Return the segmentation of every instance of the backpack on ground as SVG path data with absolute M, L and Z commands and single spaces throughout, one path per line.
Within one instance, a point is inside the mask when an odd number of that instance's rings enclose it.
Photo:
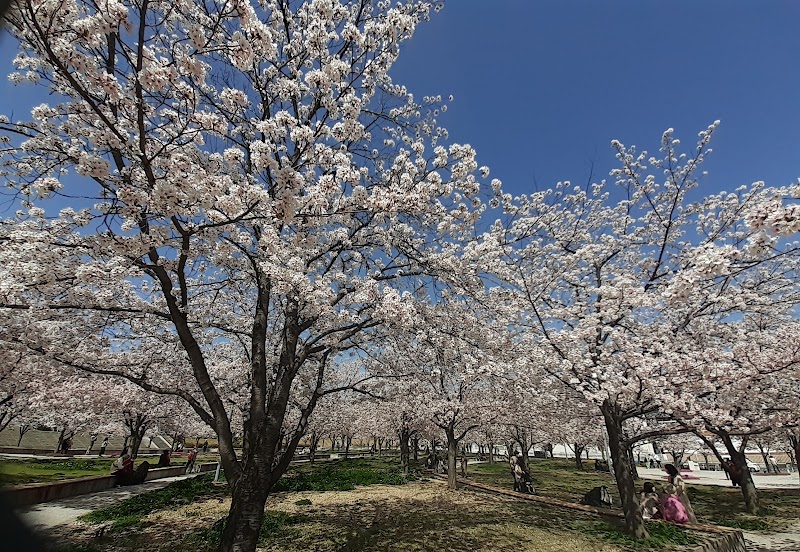
M 607 486 L 604 485 L 595 487 L 586 494 L 581 502 L 582 504 L 597 507 L 608 508 L 612 506 L 613 500 Z

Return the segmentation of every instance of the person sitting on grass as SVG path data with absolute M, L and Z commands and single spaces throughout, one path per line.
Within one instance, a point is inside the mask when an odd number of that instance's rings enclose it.
M 661 509 L 663 520 L 675 523 L 686 523 L 690 520 L 686 510 L 676 493 L 676 488 L 673 484 L 669 484 L 664 487 L 664 493 L 661 502 Z
M 681 502 L 688 517 L 689 523 L 698 523 L 689 499 L 686 485 L 683 480 L 677 467 L 672 464 L 667 464 L 663 467 L 667 472 L 669 476 L 669 481 L 675 488 L 675 493 L 677 497 Z
M 658 519 L 660 516 L 659 505 L 660 501 L 658 493 L 656 492 L 655 485 L 651 482 L 645 482 L 643 486 L 643 491 L 640 495 L 640 505 L 642 512 L 643 519 Z
M 158 468 L 169 467 L 171 462 L 170 455 L 170 450 L 163 450 L 160 456 L 156 467 Z

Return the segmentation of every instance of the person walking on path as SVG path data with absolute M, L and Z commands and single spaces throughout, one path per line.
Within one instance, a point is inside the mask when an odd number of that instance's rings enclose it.
M 675 494 L 685 508 L 689 523 L 696 524 L 697 520 L 689 499 L 688 497 L 686 484 L 682 478 L 678 469 L 672 464 L 666 464 L 664 468 L 667 472 L 669 476 L 669 481 L 675 488 Z
M 189 451 L 187 458 L 186 473 L 187 474 L 193 473 L 195 468 L 195 462 L 197 454 L 197 449 L 194 448 Z

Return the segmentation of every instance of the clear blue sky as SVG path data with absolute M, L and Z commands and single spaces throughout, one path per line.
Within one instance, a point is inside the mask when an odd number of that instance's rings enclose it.
M 591 160 L 595 159 L 595 180 L 605 177 L 614 160 L 609 142 L 613 138 L 655 151 L 662 131 L 673 126 L 685 145 L 693 144 L 697 133 L 715 119 L 722 119 L 706 169 L 711 173 L 704 183 L 704 191 L 711 192 L 765 179 L 769 185 L 788 184 L 800 176 L 800 0 L 652 0 L 448 0 L 444 9 L 420 28 L 412 41 L 406 44 L 393 73 L 396 82 L 406 84 L 417 96 L 454 94 L 455 100 L 439 121 L 450 130 L 451 139 L 472 144 L 478 151 L 479 163 L 491 166 L 493 177 L 501 178 L 511 193 L 531 191 L 535 177 L 540 188 L 552 186 L 558 180 L 586 181 Z M 31 86 L 14 87 L 6 81 L 0 82 L 0 112 L 23 111 L 22 107 L 46 98 Z M 0 40 L 0 68 L 7 74 L 15 44 L 7 36 Z
M 405 48 L 392 75 L 396 81 L 408 85 L 416 95 L 454 94 L 456 100 L 439 120 L 449 130 L 451 139 L 472 144 L 477 150 L 480 164 L 487 164 L 512 194 L 531 190 L 535 176 L 540 188 L 552 186 L 558 180 L 586 181 L 591 159 L 596 159 L 596 181 L 604 177 L 615 161 L 609 143 L 613 138 L 656 152 L 662 131 L 672 126 L 684 145 L 695 144 L 696 133 L 718 118 L 722 121 L 705 168 L 711 172 L 702 185 L 707 193 L 765 179 L 769 185 L 791 184 L 800 176 L 800 0 L 675 0 L 671 1 L 627 0 L 447 0 L 444 9 L 421 28 Z

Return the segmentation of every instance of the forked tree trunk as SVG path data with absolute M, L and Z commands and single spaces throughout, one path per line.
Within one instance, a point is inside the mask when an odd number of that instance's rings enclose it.
M 622 505 L 625 521 L 626 530 L 629 536 L 635 539 L 645 539 L 649 537 L 642 515 L 641 508 L 637 499 L 635 486 L 631 471 L 631 459 L 629 455 L 629 449 L 623 441 L 623 419 L 617 407 L 606 400 L 601 407 L 608 435 L 609 444 L 615 477 Z
M 29 430 L 30 432 L 31 426 L 29 425 L 25 424 L 18 427 L 19 439 L 18 437 L 17 447 L 20 447 L 24 436 Z
M 579 445 L 578 443 L 574 443 L 574 447 L 576 466 L 577 470 L 583 470 L 583 468 L 581 456 L 583 452 L 584 446 Z

